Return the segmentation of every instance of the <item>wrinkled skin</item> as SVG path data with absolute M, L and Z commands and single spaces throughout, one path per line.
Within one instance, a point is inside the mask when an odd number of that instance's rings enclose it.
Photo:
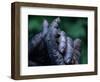
M 67 49 L 67 42 L 66 35 L 64 31 L 61 31 L 59 35 L 60 35 L 59 40 L 59 44 L 58 48 L 60 53 L 64 54 L 65 52 L 66 47 Z
M 52 64 L 57 65 L 64 65 L 65 64 L 64 61 L 62 54 L 58 51 L 58 47 L 56 41 L 56 37 L 58 33 L 58 24 L 60 21 L 59 17 L 58 19 L 57 17 L 51 24 L 49 28 L 49 31 L 45 39 L 45 41 L 47 46 L 48 54 Z
M 59 16 L 58 18 L 54 19 L 51 23 L 50 25 L 49 25 L 47 20 L 44 20 L 43 23 L 42 27 L 43 27 L 41 32 L 35 35 L 29 42 L 28 53 L 29 55 L 28 59 L 29 57 L 29 62 L 28 62 L 29 64 L 27 65 L 31 66 L 52 65 L 63 65 L 67 64 L 65 65 L 70 64 L 79 64 L 80 53 L 81 41 L 80 39 L 75 39 L 74 41 L 68 36 L 67 36 L 65 32 L 60 30 L 59 26 L 60 20 Z

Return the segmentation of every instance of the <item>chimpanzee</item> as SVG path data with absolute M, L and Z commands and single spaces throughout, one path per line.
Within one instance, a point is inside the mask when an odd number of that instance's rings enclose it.
M 49 25 L 47 20 L 44 20 L 43 23 L 42 27 L 42 31 L 34 36 L 32 38 L 29 42 L 28 45 L 28 61 L 29 59 L 28 64 L 30 66 L 40 66 L 55 65 L 62 65 L 75 64 L 79 64 L 79 59 L 81 54 L 80 51 L 81 44 L 81 40 L 79 39 L 78 38 L 73 41 L 66 33 L 59 28 L 60 19 L 59 17 L 55 19 L 51 22 L 51 24 Z

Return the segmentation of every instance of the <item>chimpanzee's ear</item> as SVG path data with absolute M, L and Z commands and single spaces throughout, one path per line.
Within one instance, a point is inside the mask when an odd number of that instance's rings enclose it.
M 45 19 L 44 18 L 43 24 L 43 28 L 48 28 L 49 24 L 47 20 Z

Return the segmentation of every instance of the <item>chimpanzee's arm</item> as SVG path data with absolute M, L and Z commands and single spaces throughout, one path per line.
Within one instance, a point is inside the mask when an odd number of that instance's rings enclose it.
M 36 47 L 38 46 L 46 35 L 48 30 L 48 22 L 49 21 L 45 20 L 43 22 L 42 28 L 43 26 L 42 30 L 43 31 L 39 33 L 32 37 L 33 38 L 29 41 L 28 45 L 28 49 L 29 53 Z
M 51 24 L 49 28 L 49 30 L 45 39 L 46 45 L 47 45 L 48 53 L 49 57 L 51 61 L 51 63 L 55 65 L 55 64 L 58 65 L 64 65 L 65 64 L 64 61 L 62 54 L 59 52 L 58 47 L 56 42 L 56 38 L 55 37 L 58 30 L 57 28 L 58 26 L 59 18 L 58 18 L 54 20 Z
M 47 46 L 49 58 L 50 58 L 52 64 L 60 65 L 64 65 L 64 62 L 63 57 L 59 51 L 58 52 L 57 46 L 55 40 L 55 38 L 51 35 L 47 34 L 49 35 L 47 36 L 45 41 Z
M 66 39 L 67 37 L 67 44 L 66 47 L 67 45 L 66 50 L 64 57 L 64 60 L 66 64 L 70 64 L 73 56 L 73 42 L 71 38 L 67 36 Z

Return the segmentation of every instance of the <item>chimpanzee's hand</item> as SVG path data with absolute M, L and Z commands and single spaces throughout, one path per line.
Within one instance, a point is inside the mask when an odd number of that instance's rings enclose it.
M 48 22 L 49 21 L 45 20 L 43 22 L 42 28 L 43 26 L 42 31 L 43 36 L 45 36 L 47 34 L 48 30 Z
M 72 64 L 79 64 L 79 59 L 81 55 L 81 40 L 80 39 L 76 39 L 74 40 L 74 44 L 73 49 L 74 47 L 73 53 Z

